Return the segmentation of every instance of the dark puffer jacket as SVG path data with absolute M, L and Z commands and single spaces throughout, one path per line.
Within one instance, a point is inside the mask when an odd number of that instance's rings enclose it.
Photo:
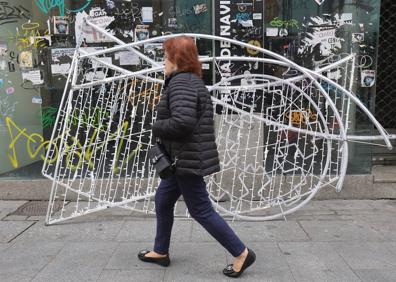
M 159 137 L 173 160 L 177 157 L 176 168 L 176 175 L 197 175 L 204 176 L 220 171 L 219 158 L 215 139 L 213 113 L 213 107 L 210 95 L 201 78 L 193 73 L 185 72 L 174 72 L 166 78 L 163 90 L 159 102 L 156 107 L 157 113 L 157 119 L 153 126 L 153 136 Z M 200 123 L 196 128 L 196 126 L 202 114 L 204 115 Z

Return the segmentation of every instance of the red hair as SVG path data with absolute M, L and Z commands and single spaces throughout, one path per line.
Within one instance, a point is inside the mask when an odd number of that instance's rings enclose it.
M 191 72 L 196 74 L 200 77 L 202 77 L 202 67 L 198 57 L 198 51 L 195 43 L 193 39 L 189 37 L 185 36 L 173 38 L 166 40 L 163 44 L 164 49 L 170 61 L 177 66 L 177 70 L 180 71 Z

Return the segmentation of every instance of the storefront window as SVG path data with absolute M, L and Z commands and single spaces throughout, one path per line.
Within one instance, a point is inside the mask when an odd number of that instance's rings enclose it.
M 380 1 L 370 0 L 359 1 L 313 0 L 303 0 L 228 1 L 193 0 L 189 1 L 175 0 L 147 1 L 96 0 L 74 1 L 13 0 L 0 2 L 0 178 L 40 178 L 46 148 L 50 140 L 75 46 L 82 19 L 85 15 L 120 39 L 127 42 L 168 34 L 184 32 L 214 34 L 261 46 L 280 54 L 310 69 L 318 68 L 326 59 L 353 53 L 357 54 L 353 69 L 355 79 L 350 88 L 368 108 L 374 111 L 376 62 Z M 371 166 L 371 146 L 350 143 L 349 173 L 369 173 Z M 372 129 L 364 114 L 352 109 L 350 121 L 350 134 L 369 133 Z M 86 46 L 98 48 L 115 46 L 114 42 L 97 33 L 85 30 L 83 41 Z M 201 56 L 228 55 L 226 48 L 218 43 L 213 47 L 210 40 L 196 40 Z M 122 56 L 110 58 L 113 63 L 134 71 L 141 68 L 142 61 L 134 61 Z M 215 66 L 208 64 L 204 71 L 204 79 L 208 84 L 221 75 Z M 233 75 L 242 74 L 254 67 L 245 62 L 241 62 L 228 69 Z M 145 53 L 153 59 L 161 61 L 163 55 L 160 46 L 147 46 Z M 234 54 L 255 56 L 254 50 L 228 50 Z
M 330 62 L 334 62 L 352 53 L 356 54 L 354 67 L 347 70 L 342 77 L 328 76 L 350 90 L 357 95 L 364 105 L 373 111 L 375 98 L 375 85 L 380 7 L 380 1 L 371 0 L 361 1 L 349 1 L 327 0 L 322 1 L 308 0 L 295 1 L 291 0 L 278 1 L 274 0 L 265 0 L 265 20 L 266 34 L 264 42 L 267 49 L 277 52 L 301 65 L 310 69 L 317 69 Z M 350 143 L 348 173 L 369 173 L 371 169 L 371 146 Z M 372 127 L 364 114 L 353 107 L 349 114 L 348 134 L 356 134 L 367 135 L 371 134 Z M 351 84 L 341 78 L 350 76 L 354 78 Z

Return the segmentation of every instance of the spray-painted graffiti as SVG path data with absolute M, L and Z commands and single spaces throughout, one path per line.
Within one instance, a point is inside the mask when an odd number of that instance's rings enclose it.
M 65 0 L 35 0 L 35 3 L 40 10 L 46 14 L 47 14 L 53 9 L 58 9 L 60 17 L 65 15 L 65 11 L 70 12 L 79 12 L 83 10 L 89 6 L 93 0 L 89 0 L 81 1 L 82 2 L 79 8 L 75 9 L 67 9 L 65 5 Z
M 48 29 L 44 31 L 44 33 L 40 32 L 41 28 L 39 23 L 35 22 L 29 22 L 24 23 L 20 28 L 17 28 L 16 33 L 14 32 L 8 31 L 10 41 L 14 41 L 17 49 L 22 50 L 30 48 L 34 48 L 36 49 L 42 47 L 47 46 L 51 44 L 51 39 L 49 35 L 50 33 Z
M 299 126 L 306 125 L 313 121 L 316 121 L 317 119 L 317 113 L 316 113 L 309 109 L 305 109 L 303 110 L 291 111 L 287 113 L 285 113 L 285 117 L 289 120 L 290 120 L 291 124 Z
M 149 87 L 145 89 L 140 89 L 139 93 L 136 91 L 132 91 L 132 92 L 128 98 L 129 102 L 136 107 L 140 102 L 139 103 L 139 98 L 142 98 L 148 102 L 148 106 L 152 109 L 154 108 L 157 103 L 160 99 L 160 91 L 161 85 L 157 83 L 156 83 L 151 87 Z M 135 79 L 128 85 L 131 85 L 132 89 L 136 89 L 136 87 L 141 80 Z
M 19 127 L 10 117 L 6 117 L 5 122 L 8 130 L 10 141 L 8 148 L 8 158 L 14 168 L 19 168 L 18 155 L 24 152 L 17 152 L 16 145 L 18 141 L 25 139 L 26 152 L 31 159 L 40 158 L 51 164 L 55 162 L 59 157 L 59 153 L 58 144 L 61 139 L 67 140 L 62 151 L 62 157 L 65 157 L 67 168 L 74 170 L 81 168 L 84 161 L 88 164 L 88 167 L 92 169 L 95 165 L 93 156 L 99 152 L 101 152 L 106 144 L 96 144 L 99 133 L 103 132 L 108 133 L 101 128 L 93 128 L 92 133 L 84 139 L 85 144 L 83 146 L 77 137 L 66 132 L 67 137 L 61 135 L 55 138 L 51 141 L 47 140 L 39 133 L 28 133 L 26 128 Z M 115 161 L 113 162 L 112 171 L 118 173 L 123 170 L 131 159 L 139 153 L 143 145 L 139 144 L 121 161 L 121 154 L 125 139 L 121 138 L 116 149 Z M 125 120 L 120 129 L 115 129 L 115 131 L 109 134 L 109 139 L 115 139 L 120 135 L 126 135 L 130 124 Z M 45 151 L 51 146 L 55 153 L 48 159 L 45 158 Z
M 21 5 L 15 5 L 11 3 L 3 1 L 1 1 L 0 4 L 0 25 L 12 23 L 16 22 L 20 20 L 26 20 L 31 18 L 31 16 L 30 11 Z
M 105 124 L 101 124 L 101 120 L 110 118 L 110 112 L 97 107 L 90 109 L 88 114 L 86 111 L 82 111 L 78 109 L 74 109 L 72 114 L 71 117 L 72 121 L 72 125 L 77 125 L 80 123 L 93 126 L 94 127 L 102 127 L 104 131 L 107 127 Z
M 55 125 L 56 117 L 58 110 L 58 108 L 49 106 L 42 109 L 41 115 L 42 117 L 42 122 L 43 128 L 50 128 L 54 126 Z
M 15 108 L 18 102 L 13 102 L 12 103 L 11 98 L 9 95 L 3 96 L 5 95 L 1 95 L 0 98 L 0 121 L 1 121 L 6 118 L 4 117 L 11 116 L 12 116 L 15 111 Z
M 44 143 L 44 139 L 41 134 L 35 133 L 30 134 L 26 133 L 27 129 L 22 129 L 13 121 L 11 117 L 6 117 L 5 120 L 6 127 L 7 127 L 10 139 L 10 143 L 8 147 L 8 156 L 9 160 L 14 168 L 18 168 L 19 164 L 17 152 L 16 145 L 20 138 L 25 137 L 26 139 L 26 150 L 30 158 L 32 159 L 36 158 L 39 153 L 41 153 L 41 157 L 44 161 L 45 157 L 42 151 L 42 147 L 48 146 L 49 141 L 45 142 Z M 32 147 L 32 145 L 38 145 L 35 150 Z M 52 160 L 52 162 L 56 160 Z
M 291 27 L 299 28 L 299 24 L 297 20 L 294 19 L 286 20 L 279 19 L 278 17 L 275 17 L 270 23 L 271 26 L 278 27 L 282 27 L 286 28 Z

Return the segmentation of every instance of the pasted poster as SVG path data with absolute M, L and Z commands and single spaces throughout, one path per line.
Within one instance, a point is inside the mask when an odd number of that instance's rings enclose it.
M 63 74 L 68 74 L 70 70 L 71 64 L 75 49 L 73 48 L 53 48 L 55 49 L 51 49 L 51 71 L 52 75 Z
M 85 11 L 80 12 L 76 14 L 75 25 L 75 31 L 76 41 L 82 40 L 87 43 L 112 42 L 112 40 L 92 28 L 84 23 L 85 18 L 91 22 L 99 27 L 106 29 L 109 24 L 114 20 L 114 16 L 108 16 L 106 10 L 99 7 L 95 7 L 90 10 L 88 15 Z
M 346 26 L 351 26 L 353 20 L 352 13 L 344 13 L 332 15 L 325 14 L 321 16 L 310 17 L 302 24 L 304 32 L 303 37 L 298 48 L 298 54 L 305 59 L 311 59 L 311 61 L 319 61 L 325 58 L 338 53 L 343 49 L 343 44 L 349 41 L 349 39 L 344 37 Z

